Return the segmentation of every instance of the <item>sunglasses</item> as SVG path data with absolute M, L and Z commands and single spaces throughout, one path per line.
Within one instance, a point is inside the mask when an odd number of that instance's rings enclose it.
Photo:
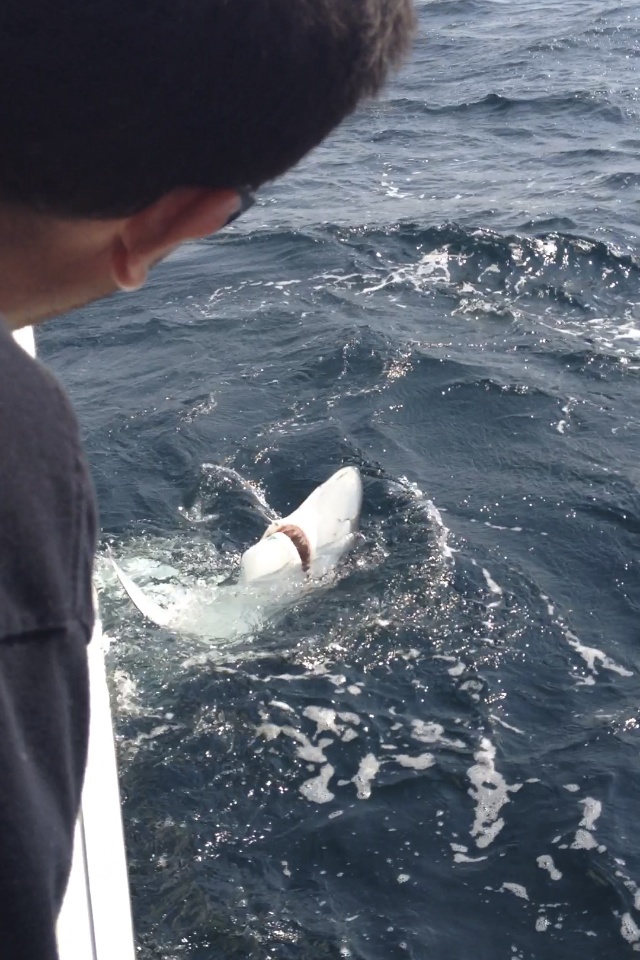
M 231 224 L 252 207 L 256 202 L 256 196 L 253 190 L 249 187 L 238 188 L 237 192 L 240 200 L 240 206 L 227 220 L 224 225 L 225 227 Z

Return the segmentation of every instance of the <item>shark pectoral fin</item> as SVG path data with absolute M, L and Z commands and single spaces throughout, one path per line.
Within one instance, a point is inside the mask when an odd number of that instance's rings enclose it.
M 146 596 L 143 592 L 121 569 L 112 557 L 110 557 L 114 570 L 124 590 L 132 602 L 141 614 L 146 618 L 157 625 L 163 627 L 168 625 L 171 618 L 169 612 L 165 609 Z

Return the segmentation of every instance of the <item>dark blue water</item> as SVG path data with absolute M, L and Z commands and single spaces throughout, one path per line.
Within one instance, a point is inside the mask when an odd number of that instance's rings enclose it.
M 627 957 L 640 947 L 640 681 L 640 260 L 640 6 L 637 2 L 441 0 L 420 5 L 421 28 L 412 62 L 379 103 L 367 106 L 286 180 L 263 191 L 261 204 L 224 235 L 184 249 L 159 269 L 144 293 L 93 306 L 43 331 L 40 349 L 70 388 L 82 421 L 101 503 L 103 537 L 134 573 L 153 561 L 157 588 L 219 580 L 265 527 L 253 490 L 284 513 L 341 464 L 356 463 L 364 476 L 363 538 L 333 584 L 244 639 L 205 645 L 145 625 L 100 566 L 119 741 L 135 919 L 142 960 L 183 958 L 493 960 Z

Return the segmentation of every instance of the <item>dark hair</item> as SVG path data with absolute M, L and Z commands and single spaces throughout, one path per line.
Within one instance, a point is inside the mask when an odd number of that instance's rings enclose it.
M 283 173 L 326 136 L 363 98 L 376 93 L 409 44 L 413 25 L 412 0 L 0 0 L 0 197 L 44 212 L 74 216 L 105 217 L 125 215 L 143 208 L 176 186 L 255 187 Z

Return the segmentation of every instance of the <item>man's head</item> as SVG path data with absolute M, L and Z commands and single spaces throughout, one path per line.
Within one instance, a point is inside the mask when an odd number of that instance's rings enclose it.
M 35 231 L 44 218 L 61 242 L 60 223 L 83 227 L 95 268 L 103 270 L 116 252 L 111 287 L 138 287 L 150 266 L 186 238 L 206 235 L 223 225 L 239 204 L 237 188 L 256 187 L 282 174 L 325 137 L 364 98 L 375 94 L 408 45 L 413 25 L 411 0 L 64 0 L 5 0 L 0 6 L 0 211 L 10 230 L 0 224 L 0 271 L 7 239 Z M 77 291 L 80 299 L 109 292 L 109 280 L 102 278 L 103 289 Z M 78 271 L 77 250 L 73 244 L 66 265 Z M 107 224 L 118 225 L 116 247 Z M 13 307 L 0 299 L 0 309 L 11 315 Z M 145 255 L 128 257 L 133 248 Z

